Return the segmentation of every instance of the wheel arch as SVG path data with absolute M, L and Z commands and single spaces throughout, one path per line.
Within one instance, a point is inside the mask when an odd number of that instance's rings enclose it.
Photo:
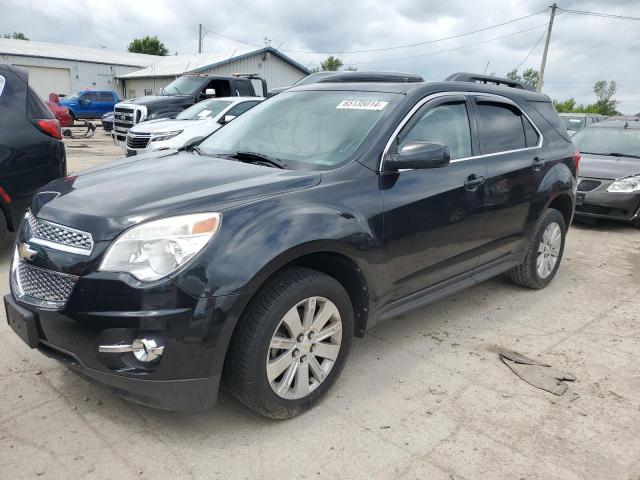
M 558 210 L 562 215 L 565 221 L 565 226 L 568 228 L 571 223 L 573 217 L 574 211 L 574 202 L 569 194 L 565 192 L 561 192 L 556 195 L 549 200 L 545 208 L 552 208 Z
M 314 243 L 297 247 L 276 257 L 258 272 L 248 284 L 248 290 L 253 292 L 243 309 L 243 314 L 259 289 L 271 278 L 282 270 L 291 266 L 298 266 L 313 269 L 323 273 L 333 278 L 343 286 L 349 295 L 354 311 L 354 336 L 363 337 L 366 330 L 370 306 L 370 294 L 371 284 L 368 273 L 361 266 L 346 250 L 333 242 L 312 242 Z

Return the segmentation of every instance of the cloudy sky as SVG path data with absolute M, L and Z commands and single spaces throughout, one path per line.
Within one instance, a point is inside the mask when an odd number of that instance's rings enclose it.
M 307 1 L 297 0 L 228 1 L 194 0 L 168 1 L 152 0 L 121 0 L 109 1 L 57 0 L 46 7 L 37 0 L 1 0 L 0 33 L 22 31 L 32 40 L 125 50 L 131 39 L 148 34 L 157 35 L 173 53 L 187 54 L 197 52 L 199 22 L 209 29 L 205 37 L 205 53 L 247 48 L 246 44 L 222 37 L 213 32 L 244 42 L 263 45 L 265 38 L 296 60 L 311 67 L 315 66 L 331 52 L 359 69 L 393 70 L 419 73 L 429 80 L 439 80 L 456 71 L 483 72 L 488 63 L 487 73 L 502 75 L 518 66 L 539 68 L 544 44 L 543 36 L 549 16 L 547 12 L 470 35 L 434 42 L 439 39 L 477 30 L 545 10 L 551 0 L 391 0 L 323 0 Z M 544 92 L 557 100 L 572 96 L 580 102 L 593 102 L 592 86 L 596 80 L 615 80 L 618 84 L 619 110 L 628 113 L 640 112 L 640 21 L 620 20 L 560 12 L 555 21 L 547 66 Z M 640 0 L 559 0 L 560 8 L 640 17 Z M 417 43 L 422 45 L 387 49 Z

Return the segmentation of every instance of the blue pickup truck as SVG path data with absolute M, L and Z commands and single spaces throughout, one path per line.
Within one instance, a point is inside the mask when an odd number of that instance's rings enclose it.
M 82 90 L 73 92 L 63 98 L 60 99 L 60 105 L 69 109 L 70 113 L 75 119 L 86 118 L 101 118 L 103 114 L 114 111 L 114 105 L 121 101 L 115 91 Z

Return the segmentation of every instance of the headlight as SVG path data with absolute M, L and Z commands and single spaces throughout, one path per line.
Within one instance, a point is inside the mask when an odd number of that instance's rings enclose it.
M 630 193 L 640 191 L 640 175 L 628 176 L 630 177 L 621 178 L 616 180 L 607 188 L 607 192 L 616 193 Z
M 182 130 L 178 131 L 168 132 L 155 136 L 152 136 L 150 140 L 151 142 L 156 141 L 162 141 L 167 140 L 173 138 L 182 133 Z
M 221 213 L 199 213 L 165 218 L 141 224 L 131 228 L 119 236 L 109 248 L 99 268 L 100 271 L 106 271 L 127 272 L 142 281 L 154 281 L 166 276 L 177 270 L 203 249 L 218 230 L 221 222 Z

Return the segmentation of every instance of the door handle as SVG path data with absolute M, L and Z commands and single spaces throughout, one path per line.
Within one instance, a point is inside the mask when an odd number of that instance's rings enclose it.
M 476 191 L 485 181 L 485 177 L 472 174 L 467 179 L 464 184 L 464 188 L 467 190 L 472 191 Z
M 536 171 L 536 172 L 541 170 L 544 165 L 544 159 L 541 158 L 536 156 L 533 160 L 531 165 L 533 170 Z

